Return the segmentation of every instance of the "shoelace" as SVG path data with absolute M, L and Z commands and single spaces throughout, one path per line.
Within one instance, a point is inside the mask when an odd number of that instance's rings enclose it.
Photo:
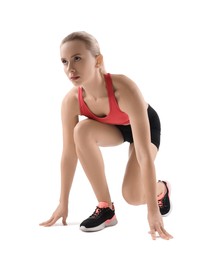
M 160 200 L 158 200 L 158 205 L 161 209 L 163 206 L 163 198 Z
M 158 205 L 161 209 L 162 208 L 164 207 L 164 203 L 163 202 L 167 193 L 167 191 L 162 198 L 158 200 Z
M 98 216 L 101 212 L 101 211 L 104 209 L 97 206 L 95 211 L 94 212 L 90 217 L 94 218 Z

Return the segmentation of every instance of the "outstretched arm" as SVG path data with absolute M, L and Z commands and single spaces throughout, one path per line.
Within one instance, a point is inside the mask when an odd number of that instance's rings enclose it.
M 46 221 L 39 225 L 46 226 L 50 226 L 56 223 L 58 219 L 62 218 L 62 222 L 65 226 L 67 224 L 66 221 L 68 214 L 68 207 L 69 195 L 75 172 L 77 163 L 77 157 L 75 149 L 74 139 L 73 136 L 74 128 L 78 122 L 78 118 L 77 114 L 78 114 L 77 108 L 78 108 L 75 97 L 71 92 L 65 97 L 62 103 L 61 116 L 62 120 L 63 136 L 63 149 L 61 159 L 61 183 L 60 202 L 58 206 L 50 218 Z
M 156 231 L 163 239 L 170 239 L 172 236 L 167 233 L 163 226 L 163 222 L 162 217 L 160 213 L 157 201 L 156 180 L 156 176 L 155 167 L 153 159 L 150 141 L 151 139 L 150 134 L 150 130 L 149 121 L 147 113 L 147 104 L 144 99 L 139 89 L 133 81 L 124 76 L 121 76 L 120 81 L 123 87 L 120 87 L 119 100 L 119 104 L 122 110 L 129 115 L 130 122 L 134 139 L 134 144 L 136 155 L 143 181 L 143 187 L 145 195 L 147 205 L 148 213 L 148 220 L 150 228 L 150 233 L 153 239 L 157 238 L 156 237 Z

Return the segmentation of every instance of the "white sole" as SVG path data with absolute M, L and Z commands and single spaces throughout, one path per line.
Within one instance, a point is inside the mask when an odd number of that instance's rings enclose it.
M 89 228 L 84 227 L 86 226 L 80 226 L 80 230 L 81 230 L 85 232 L 92 232 L 99 231 L 107 227 L 113 226 L 117 224 L 118 222 L 115 216 L 111 219 L 106 221 L 100 225 L 95 227 Z

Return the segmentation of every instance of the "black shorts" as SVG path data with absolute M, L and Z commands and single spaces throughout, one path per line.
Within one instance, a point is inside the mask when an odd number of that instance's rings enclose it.
M 152 143 L 159 149 L 160 144 L 161 128 L 160 120 L 158 115 L 156 111 L 149 105 L 147 111 L 149 120 L 151 137 L 151 143 Z M 121 132 L 123 136 L 124 140 L 124 142 L 126 141 L 130 143 L 132 143 L 134 142 L 132 134 L 131 125 L 116 125 L 116 126 Z

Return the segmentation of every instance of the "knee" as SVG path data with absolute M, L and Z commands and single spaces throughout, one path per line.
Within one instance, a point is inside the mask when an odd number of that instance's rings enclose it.
M 124 199 L 128 204 L 136 206 L 146 204 L 146 202 L 145 197 L 140 194 L 133 189 L 133 188 L 131 189 L 126 187 L 122 187 L 122 194 Z
M 81 121 L 75 126 L 73 135 L 74 139 L 74 141 L 76 145 L 85 144 L 86 139 L 89 137 L 89 134 L 90 130 L 89 132 L 90 127 L 89 129 L 90 121 L 92 120 L 86 119 Z

